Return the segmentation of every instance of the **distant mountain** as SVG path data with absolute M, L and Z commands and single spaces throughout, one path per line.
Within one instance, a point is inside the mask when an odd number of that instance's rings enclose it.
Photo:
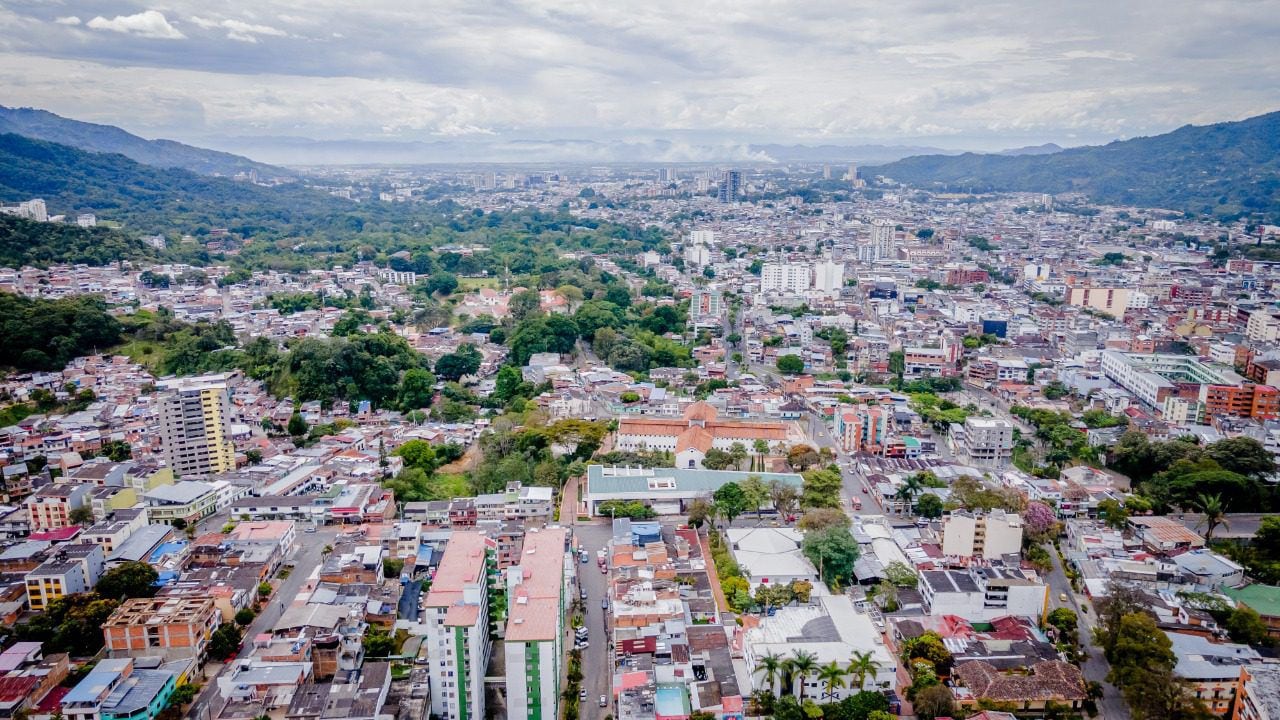
M 1023 147 L 1003 150 L 998 153 L 1000 155 L 1011 156 L 1034 155 L 1045 155 L 1060 152 L 1064 149 L 1055 143 L 1046 143 L 1041 145 Z
M 293 182 L 271 188 L 219 177 L 207 177 L 182 169 L 147 166 L 119 154 L 90 153 L 78 148 L 4 133 L 0 137 L 0 202 L 15 202 L 39 197 L 46 200 L 50 214 L 95 213 L 99 219 L 120 222 L 128 232 L 199 233 L 215 227 L 246 235 L 275 231 L 282 233 L 315 231 L 339 227 L 354 204 Z M 379 204 L 368 212 L 379 212 Z
M 31 138 L 63 144 L 92 152 L 107 153 L 118 153 L 143 164 L 165 168 L 180 168 L 204 175 L 231 175 L 256 171 L 263 179 L 293 177 L 290 171 L 228 153 L 200 148 L 168 140 L 147 140 L 117 127 L 77 121 L 42 110 L 30 108 L 9 108 L 0 106 L 0 133 L 12 133 Z
M 869 174 L 879 175 L 922 188 L 936 188 L 960 191 L 1021 191 L 1055 193 L 1080 192 L 1101 203 L 1166 208 L 1231 217 L 1252 211 L 1273 219 L 1280 218 L 1280 111 L 1239 121 L 1202 126 L 1186 126 L 1167 134 L 1113 142 L 1108 145 L 1072 148 L 1046 155 L 1001 155 L 968 153 L 957 156 L 917 156 L 864 170 Z
M 880 145 L 822 146 L 712 142 L 701 140 L 657 138 L 647 139 L 479 139 L 423 141 L 365 140 L 320 140 L 278 137 L 221 137 L 208 139 L 209 144 L 292 166 L 335 164 L 429 164 L 526 163 L 556 166 L 578 163 L 624 163 L 647 164 L 719 163 L 765 164 L 801 162 L 812 163 L 884 163 L 913 155 L 948 152 L 934 147 Z

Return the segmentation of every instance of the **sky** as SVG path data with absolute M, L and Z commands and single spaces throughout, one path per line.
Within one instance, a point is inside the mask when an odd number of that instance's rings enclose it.
M 1182 125 L 1235 120 L 1280 108 L 1280 15 L 1275 0 L 1025 0 L 971 3 L 964 0 L 848 0 L 833 2 L 647 0 L 643 2 L 572 0 L 244 0 L 141 2 L 77 0 L 0 0 L 0 105 L 38 107 L 78 119 L 117 125 L 141 135 L 216 145 L 248 138 L 475 143 L 572 140 L 635 144 L 662 138 L 682 147 L 744 148 L 748 143 L 821 144 L 902 143 L 958 149 L 992 150 L 1047 142 L 1073 146 L 1164 132 Z

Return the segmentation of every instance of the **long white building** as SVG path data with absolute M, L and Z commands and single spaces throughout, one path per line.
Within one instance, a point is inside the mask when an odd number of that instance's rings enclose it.
M 450 537 L 423 607 L 421 622 L 427 626 L 426 640 L 431 684 L 431 714 L 447 720 L 475 720 L 485 718 L 485 693 L 484 680 L 490 656 L 488 590 L 487 585 L 490 544 L 482 533 L 471 531 L 457 531 Z
M 802 294 L 809 290 L 811 282 L 811 269 L 809 265 L 788 263 L 764 263 L 761 270 L 761 292 L 765 293 Z
M 532 529 L 526 533 L 519 564 L 505 571 L 509 612 L 504 640 L 507 718 L 553 720 L 559 717 L 559 682 L 562 672 L 564 625 L 566 606 L 566 564 L 574 561 L 566 554 L 567 530 L 563 528 L 547 528 L 542 530 Z

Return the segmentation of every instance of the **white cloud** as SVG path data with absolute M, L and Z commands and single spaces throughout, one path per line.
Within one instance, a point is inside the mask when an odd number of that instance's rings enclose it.
M 275 27 L 259 24 L 255 24 L 233 19 L 226 19 L 219 21 L 197 16 L 191 16 L 187 18 L 194 24 L 205 29 L 211 29 L 220 28 L 228 31 L 226 37 L 232 40 L 250 43 L 258 43 L 258 36 L 285 37 L 289 34 Z
M 58 24 L 72 26 L 77 26 L 81 24 L 81 21 L 79 17 L 73 15 L 71 16 L 59 17 L 54 20 Z
M 92 29 L 99 30 L 105 30 L 127 34 L 131 34 L 150 39 L 186 39 L 185 35 L 171 24 L 161 12 L 154 10 L 148 10 L 134 15 L 118 16 L 109 20 L 102 16 L 98 16 L 88 21 L 87 26 Z

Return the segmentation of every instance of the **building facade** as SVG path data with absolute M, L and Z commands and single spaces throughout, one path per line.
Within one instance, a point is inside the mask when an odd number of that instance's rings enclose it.
M 231 438 L 231 423 L 230 402 L 225 376 L 216 375 L 181 379 L 158 383 L 164 390 L 159 399 L 160 431 L 164 458 L 175 474 L 181 477 L 191 476 L 200 477 L 235 469 L 235 450 Z

